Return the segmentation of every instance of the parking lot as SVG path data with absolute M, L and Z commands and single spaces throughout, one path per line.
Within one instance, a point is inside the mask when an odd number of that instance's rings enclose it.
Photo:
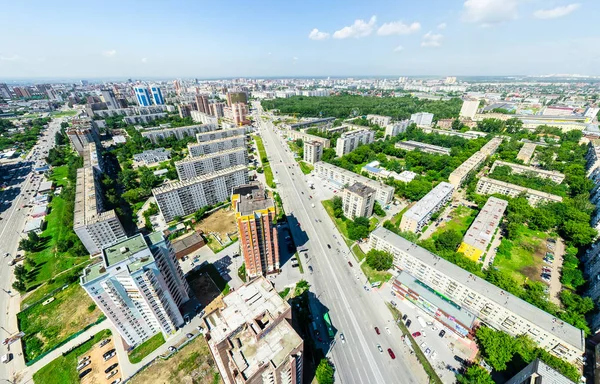
M 119 384 L 122 380 L 113 339 L 110 339 L 106 339 L 93 346 L 92 349 L 77 358 L 78 363 L 78 371 L 81 383 L 88 384 Z

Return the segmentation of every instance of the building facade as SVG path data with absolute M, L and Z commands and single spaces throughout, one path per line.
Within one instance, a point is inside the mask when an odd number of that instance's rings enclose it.
M 169 128 L 163 129 L 159 128 L 147 129 L 141 132 L 142 136 L 149 139 L 152 143 L 157 144 L 161 139 L 165 139 L 169 137 L 173 136 L 180 140 L 186 137 L 192 137 L 198 133 L 214 131 L 218 129 L 218 125 L 214 124 L 203 124 L 201 125 L 197 125 L 187 126 L 175 128 Z
M 216 152 L 218 152 L 241 147 L 245 148 L 247 140 L 245 135 L 240 135 L 238 136 L 233 136 L 209 141 L 205 141 L 201 143 L 195 144 L 189 144 L 187 145 L 189 156 L 194 157 L 200 156 Z
M 304 143 L 303 160 L 308 163 L 313 164 L 317 162 L 321 161 L 323 153 L 323 143 L 316 141 L 305 141 Z
M 165 99 L 164 99 L 162 91 L 160 87 L 156 85 L 151 85 L 150 89 L 152 96 L 153 103 L 156 105 L 164 105 L 165 103 Z
M 131 237 L 104 249 L 102 253 L 102 261 L 86 268 L 80 280 L 81 285 L 117 330 L 125 342 L 131 347 L 137 346 L 160 331 L 166 338 L 184 323 L 179 307 L 189 299 L 189 288 L 169 243 L 158 231 L 144 238 L 141 234 Z
M 208 154 L 196 157 L 191 157 L 175 162 L 175 166 L 177 171 L 178 177 L 180 181 L 188 180 L 198 176 L 201 176 L 228 168 L 240 165 L 247 165 L 248 161 L 247 155 L 247 151 L 245 147 L 239 147 L 223 151 Z
M 359 145 L 368 144 L 372 143 L 374 140 L 374 132 L 366 129 L 359 129 L 361 130 L 356 130 L 342 134 L 340 138 L 337 139 L 336 146 L 336 156 L 340 157 L 355 150 Z
M 379 125 L 380 127 L 384 127 L 390 124 L 392 119 L 390 116 L 386 116 L 369 114 L 366 118 L 370 123 Z
M 211 131 L 199 133 L 196 134 L 196 138 L 198 143 L 220 139 L 235 136 L 244 135 L 247 133 L 247 129 L 243 127 L 240 128 L 226 129 L 215 131 Z
M 508 205 L 508 201 L 494 197 L 490 197 L 473 222 L 465 234 L 463 239 L 457 251 L 462 253 L 471 260 L 476 261 L 480 260 L 487 251 L 489 245 L 502 219 L 504 213 Z
M 235 211 L 236 221 L 239 235 L 240 251 L 244 258 L 246 274 L 249 279 L 270 274 L 278 273 L 280 268 L 279 251 L 277 231 L 275 224 L 276 211 L 274 201 L 268 197 L 262 186 L 258 184 L 239 185 L 233 189 L 231 197 L 232 207 Z
M 107 105 L 108 109 L 114 110 L 120 108 L 120 105 L 117 100 L 112 90 L 102 90 L 101 93 L 102 98 L 104 102 Z
M 191 110 L 190 115 L 191 116 L 193 121 L 197 123 L 206 124 L 213 124 L 217 125 L 218 123 L 218 118 L 214 117 L 209 114 L 203 112 Z
M 467 118 L 473 120 L 476 114 L 479 107 L 479 100 L 475 99 L 465 99 L 467 100 L 463 100 L 463 102 L 459 115 L 461 117 Z
M 352 220 L 356 217 L 364 217 L 369 218 L 373 212 L 376 191 L 369 187 L 359 183 L 354 183 L 354 184 L 344 189 L 342 194 L 343 208 L 344 216 Z
M 449 148 L 439 146 L 410 140 L 406 141 L 402 141 L 395 144 L 395 147 L 401 149 L 408 151 L 419 150 L 422 152 L 441 155 L 450 155 L 451 149 Z
M 431 113 L 424 112 L 420 112 L 418 113 L 412 114 L 410 120 L 414 122 L 417 126 L 430 127 L 431 127 L 433 123 L 433 119 L 434 115 Z
M 562 197 L 513 184 L 508 183 L 486 177 L 481 177 L 477 184 L 476 191 L 477 193 L 486 195 L 493 194 L 500 194 L 514 198 L 524 193 L 529 203 L 533 206 L 543 203 L 550 202 L 562 202 Z
M 398 122 L 389 124 L 385 126 L 385 136 L 386 138 L 390 137 L 394 137 L 401 133 L 405 132 L 410 123 L 410 120 L 405 120 Z
M 144 86 L 136 86 L 135 88 L 134 86 L 134 91 L 138 104 L 143 107 L 147 107 L 151 105 L 151 96 L 150 92 L 148 88 Z
M 523 161 L 524 164 L 528 164 L 533 156 L 536 148 L 538 146 L 534 143 L 525 143 L 519 151 L 516 158 L 522 161 Z
M 400 230 L 416 233 L 420 231 L 429 221 L 432 215 L 444 206 L 447 202 L 451 200 L 454 190 L 454 186 L 445 182 L 441 182 L 428 193 L 420 200 L 405 212 L 401 219 Z
M 314 141 L 322 143 L 323 148 L 330 148 L 330 140 L 325 138 L 320 137 L 315 135 L 308 134 L 300 131 L 292 130 L 287 130 L 286 132 L 288 139 L 295 140 L 300 139 L 304 142 L 309 141 Z

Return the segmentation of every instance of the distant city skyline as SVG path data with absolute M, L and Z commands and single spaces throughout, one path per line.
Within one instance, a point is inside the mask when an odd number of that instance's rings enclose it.
M 239 77 L 408 76 L 490 76 L 564 74 L 600 75 L 600 54 L 593 48 L 600 45 L 600 33 L 595 26 L 600 4 L 591 0 L 574 1 L 570 0 L 488 0 L 401 2 L 386 0 L 367 2 L 332 0 L 326 4 L 312 0 L 301 2 L 281 2 L 266 0 L 248 3 L 233 0 L 208 3 L 186 1 L 158 2 L 141 8 L 137 3 L 109 0 L 90 9 L 74 1 L 66 0 L 58 7 L 52 3 L 37 1 L 23 3 L 3 0 L 0 22 L 13 36 L 0 46 L 0 80 L 51 79 L 149 79 L 190 78 L 209 79 Z

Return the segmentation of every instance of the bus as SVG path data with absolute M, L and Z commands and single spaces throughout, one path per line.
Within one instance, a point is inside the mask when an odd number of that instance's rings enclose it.
M 327 328 L 327 332 L 330 339 L 333 339 L 335 335 L 330 318 L 329 314 L 328 312 L 323 315 L 323 318 L 325 322 Z

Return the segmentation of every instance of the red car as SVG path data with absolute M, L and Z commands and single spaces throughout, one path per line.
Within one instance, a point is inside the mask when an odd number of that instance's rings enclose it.
M 389 354 L 392 359 L 395 359 L 395 355 L 391 348 L 387 348 L 389 349 L 387 350 Z
M 378 327 L 374 327 L 375 331 L 377 334 L 378 335 L 380 335 L 380 331 Z
M 415 338 L 421 336 L 421 333 L 417 331 L 417 332 L 412 333 L 412 336 Z

